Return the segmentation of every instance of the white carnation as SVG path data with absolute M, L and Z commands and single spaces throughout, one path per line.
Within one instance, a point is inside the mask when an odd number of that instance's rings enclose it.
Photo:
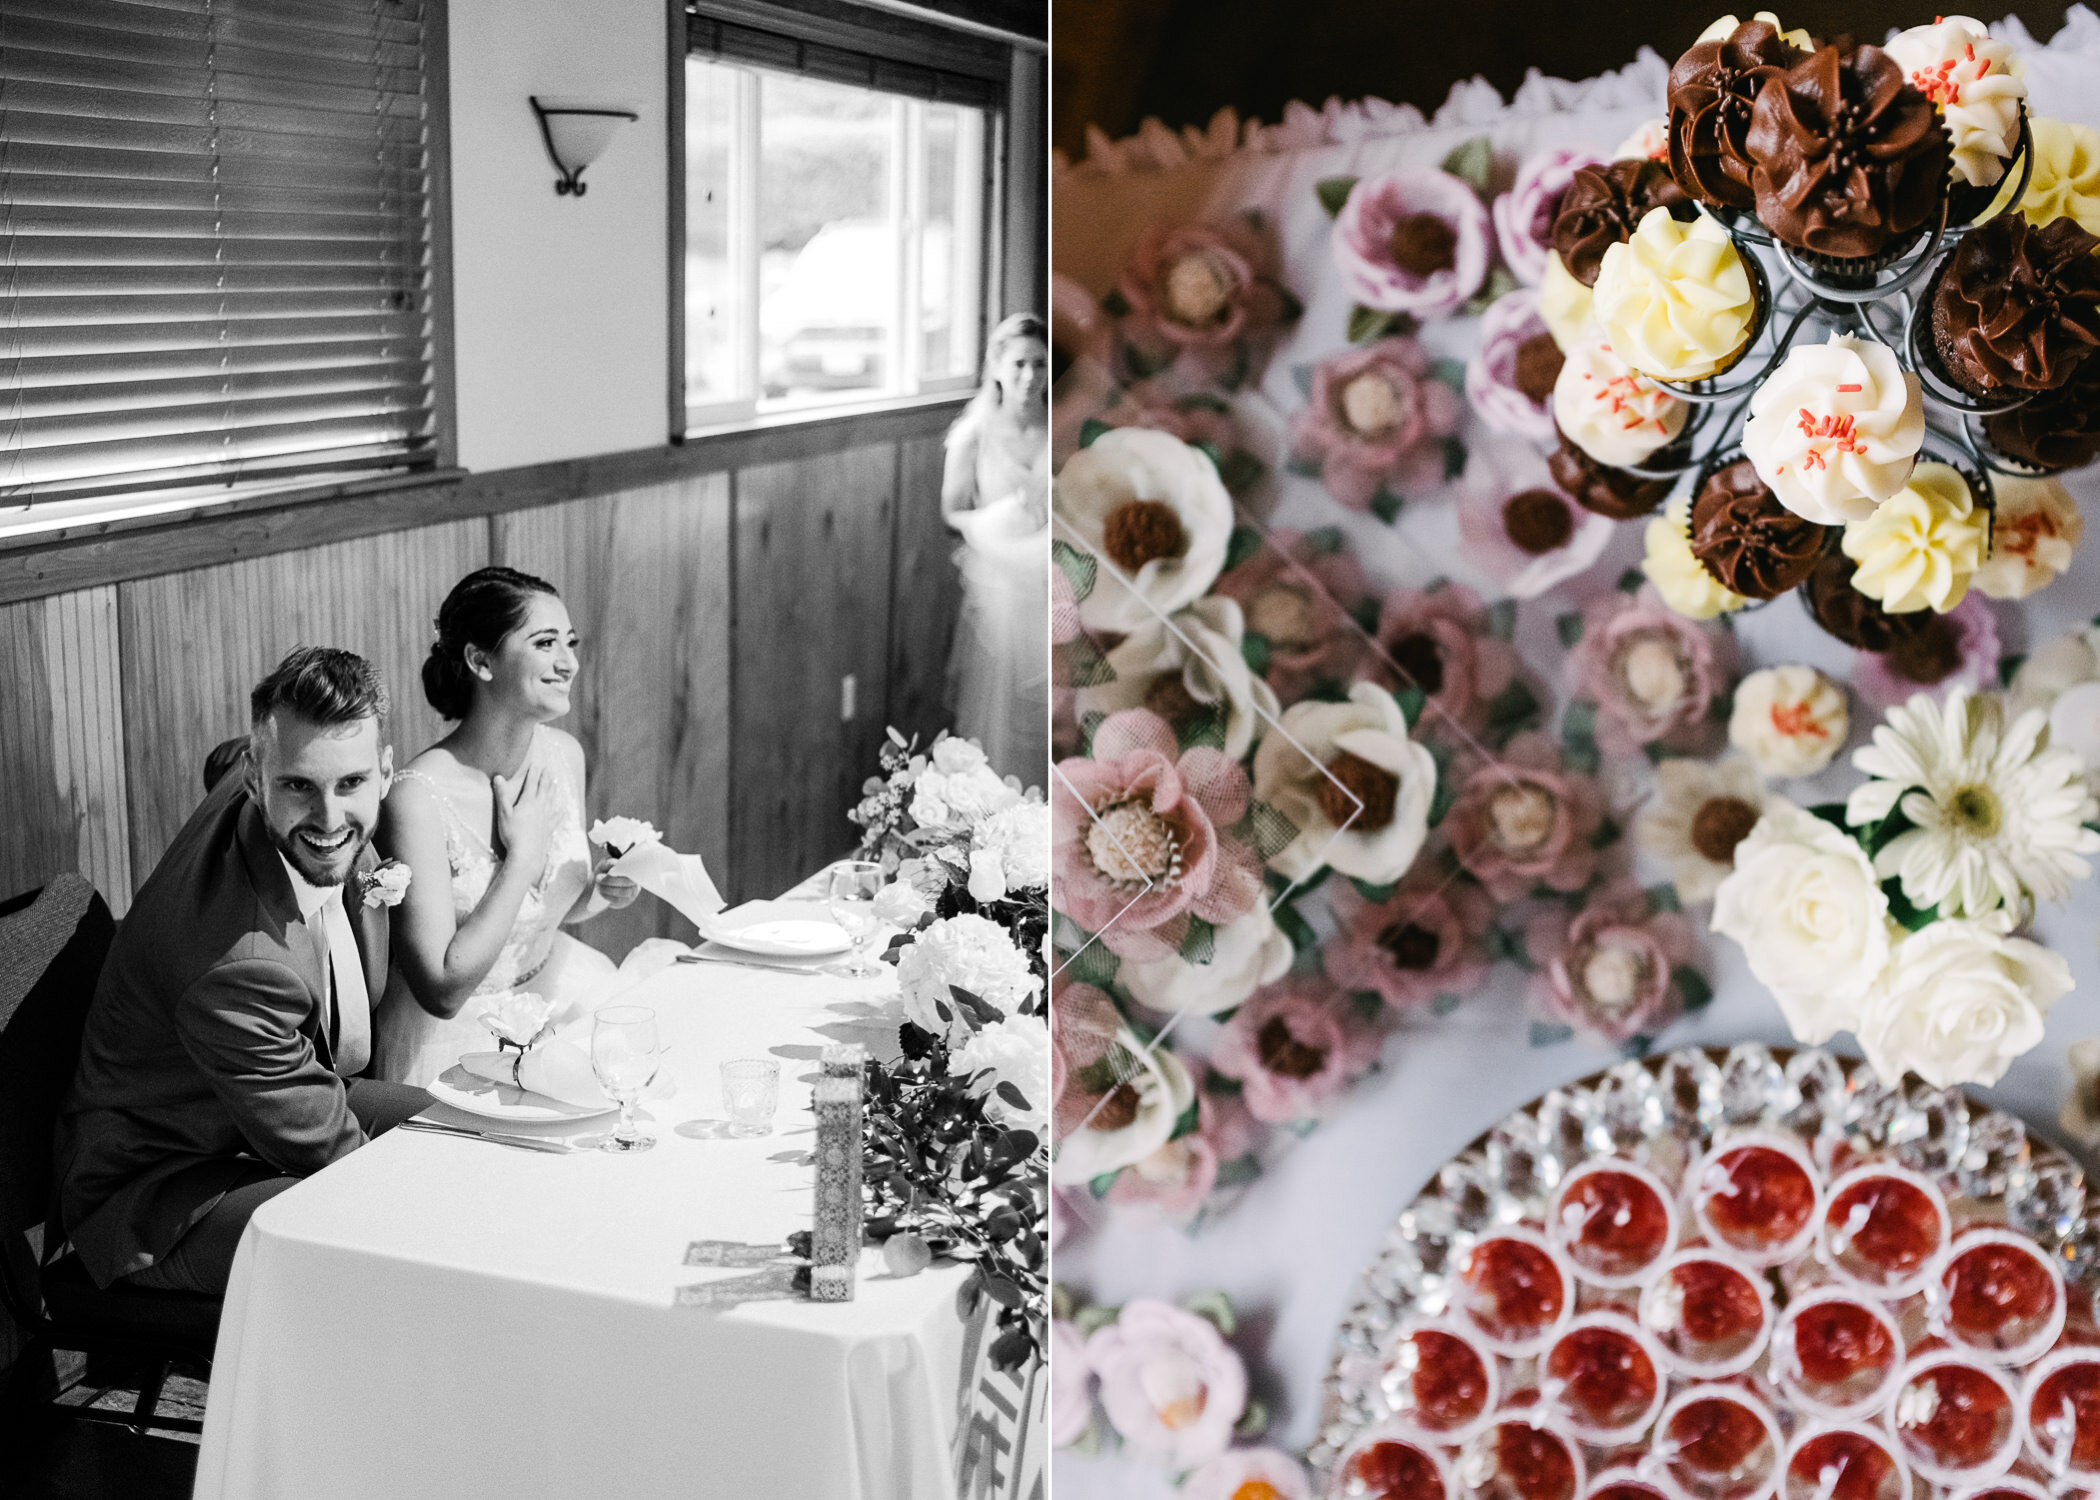
M 982 1028 L 952 1053 L 949 1066 L 952 1075 L 964 1076 L 984 1070 L 971 1092 L 985 1099 L 987 1117 L 1004 1126 L 1035 1131 L 1040 1139 L 1048 1122 L 1050 1078 L 1049 1057 L 1050 1039 L 1047 1025 L 1039 1016 L 1015 1015 Z M 1026 1110 L 1016 1107 L 998 1093 L 1000 1083 L 1011 1084 L 1027 1102 Z
M 898 985 L 906 1013 L 911 1022 L 959 1047 L 975 1029 L 952 1001 L 951 986 L 972 993 L 1004 1015 L 1012 1015 L 1039 987 L 1026 956 L 998 923 L 972 913 L 935 921 L 899 954 Z M 944 1007 L 950 1019 L 940 1017 Z
M 1911 1070 L 1935 1088 L 1996 1084 L 2012 1061 L 2042 1041 L 2046 1009 L 2074 986 L 2066 960 L 2035 942 L 2009 935 L 2010 919 L 2002 911 L 1979 920 L 1942 919 L 1897 942 L 1883 973 L 1866 995 L 1857 1031 L 1864 1052 L 1882 1080 L 1894 1086 Z
M 1037 800 L 1024 800 L 989 816 L 973 830 L 969 891 L 980 903 L 1001 900 L 1017 892 L 1047 888 L 1050 877 L 1051 824 L 1048 804 Z
M 937 761 L 922 773 L 914 788 L 909 813 L 922 829 L 972 825 L 1023 800 L 1021 792 L 1001 779 L 987 764 L 979 763 L 950 772 L 939 769 Z M 944 745 L 970 742 L 943 741 Z

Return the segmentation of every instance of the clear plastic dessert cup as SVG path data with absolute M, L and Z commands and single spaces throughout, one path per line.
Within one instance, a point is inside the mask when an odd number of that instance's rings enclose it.
M 1609 1290 L 1640 1286 L 1677 1243 L 1678 1215 L 1671 1191 L 1651 1170 L 1629 1161 L 1602 1158 L 1579 1166 L 1567 1176 L 1553 1197 L 1547 1217 L 1548 1237 L 1563 1252 L 1584 1281 Z
M 1659 1479 L 1676 1500 L 1764 1500 L 1776 1490 L 1784 1444 L 1779 1423 L 1768 1405 L 1744 1386 L 1707 1383 L 1688 1387 L 1669 1400 L 1658 1420 L 1650 1450 L 1659 1462 Z
M 2001 1475 L 2017 1460 L 2021 1439 L 2018 1392 L 2003 1372 L 1965 1348 L 1944 1345 L 1909 1361 L 1889 1419 L 1907 1463 L 1915 1473 L 1938 1484 L 1956 1487 L 1981 1483 Z
M 1707 1248 L 1690 1248 L 1671 1256 L 1643 1292 L 1638 1312 L 1643 1327 L 1656 1342 L 1668 1367 L 1677 1374 L 1706 1380 L 1737 1374 L 1753 1365 L 1767 1346 L 1775 1320 L 1765 1279 L 1722 1252 Z
M 1778 1500 L 1909 1500 L 1912 1480 L 1904 1456 L 1890 1434 L 1877 1426 L 1855 1423 L 1811 1425 L 1797 1434 L 1787 1450 Z
M 1458 1464 L 1458 1480 L 1473 1500 L 1579 1500 L 1586 1486 L 1585 1464 L 1578 1441 L 1560 1421 L 1534 1409 L 1513 1409 L 1499 1413 L 1496 1420 L 1462 1448 Z
M 1902 1379 L 1905 1349 L 1896 1321 L 1881 1304 L 1841 1286 L 1823 1286 L 1797 1297 L 1780 1316 L 1772 1334 L 1770 1369 L 1781 1392 L 1811 1417 L 1837 1422 L 1862 1420 L 1882 1412 L 1893 1399 Z
M 1933 1330 L 1986 1360 L 2006 1366 L 2024 1366 L 2048 1351 L 2064 1328 L 2068 1303 L 2058 1263 L 2029 1238 L 2005 1229 L 1981 1228 L 1964 1232 L 1948 1247 L 1927 1284 L 1928 1319 Z
M 1458 1493 L 1449 1462 L 1433 1441 L 1396 1418 L 1368 1427 L 1343 1453 L 1335 1464 L 1327 1493 L 1332 1500 L 1455 1500 Z
M 2026 1451 L 2051 1479 L 2086 1489 L 2100 1483 L 2100 1347 L 2082 1345 L 2060 1348 L 2045 1356 L 2028 1371 L 2021 1390 L 2019 1412 Z
M 1496 1353 L 1512 1357 L 1530 1356 L 1541 1351 L 1572 1317 L 1576 1300 L 1575 1276 L 1566 1258 L 1536 1231 L 1516 1226 L 1487 1234 L 1461 1254 L 1453 1302 L 1460 1316 Z
M 2010 1474 L 1996 1479 L 1946 1492 L 1946 1500 L 2058 1500 L 2046 1486 L 2026 1475 Z
M 1396 1331 L 1380 1363 L 1378 1385 L 1392 1414 L 1441 1444 L 1457 1446 L 1481 1430 L 1492 1417 L 1501 1392 L 1496 1356 L 1474 1330 L 1453 1320 L 1410 1320 Z
M 1670 1492 L 1636 1466 L 1621 1465 L 1602 1470 L 1591 1478 L 1583 1500 L 1672 1500 Z
M 1819 1254 L 1836 1278 L 1879 1298 L 1897 1300 L 1922 1290 L 1930 1282 L 1936 1261 L 1950 1244 L 1951 1222 L 1943 1194 L 1935 1184 L 1916 1172 L 1883 1161 L 1853 1168 L 1830 1185 L 1818 1220 L 1817 1235 Z
M 1631 1319 L 1616 1311 L 1583 1313 L 1557 1335 L 1539 1360 L 1537 1376 L 1542 1400 L 1582 1442 L 1604 1447 L 1636 1441 L 1652 1424 L 1666 1397 L 1666 1372 L 1660 1352 Z
M 1706 1239 L 1754 1267 L 1766 1267 L 1792 1260 L 1805 1251 L 1816 1235 L 1822 1182 L 1808 1151 L 1795 1139 L 1775 1132 L 1750 1130 L 1719 1141 L 1686 1175 L 1695 1220 Z

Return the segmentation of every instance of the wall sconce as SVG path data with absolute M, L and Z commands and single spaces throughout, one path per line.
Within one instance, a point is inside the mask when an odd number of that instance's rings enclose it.
M 619 106 L 585 104 L 577 100 L 530 97 L 549 157 L 561 175 L 554 186 L 558 195 L 583 196 L 587 186 L 582 180 L 582 172 L 602 154 L 621 124 L 639 120 L 637 111 Z

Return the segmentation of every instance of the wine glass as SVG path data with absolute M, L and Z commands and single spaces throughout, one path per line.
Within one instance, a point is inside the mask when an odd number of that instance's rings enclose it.
M 868 959 L 863 946 L 880 930 L 881 922 L 873 904 L 884 882 L 880 865 L 870 861 L 847 861 L 833 866 L 828 874 L 827 894 L 830 913 L 849 939 L 849 958 L 844 970 L 848 975 L 863 977 L 880 972 L 879 967 Z
M 641 1132 L 633 1117 L 635 1102 L 655 1076 L 659 1065 L 660 1047 L 654 1010 L 643 1006 L 619 1005 L 601 1008 L 594 1017 L 591 1039 L 591 1058 L 594 1071 L 604 1091 L 620 1105 L 618 1127 L 599 1144 L 602 1150 L 622 1152 L 650 1150 L 656 1138 Z

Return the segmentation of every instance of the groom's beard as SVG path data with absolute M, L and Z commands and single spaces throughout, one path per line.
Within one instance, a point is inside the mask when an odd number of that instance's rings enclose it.
M 308 884 L 323 888 L 340 885 L 347 881 L 360 854 L 371 838 L 371 830 L 354 819 L 347 819 L 342 827 L 330 833 L 310 824 L 302 824 L 288 830 L 268 829 L 272 843 Z

